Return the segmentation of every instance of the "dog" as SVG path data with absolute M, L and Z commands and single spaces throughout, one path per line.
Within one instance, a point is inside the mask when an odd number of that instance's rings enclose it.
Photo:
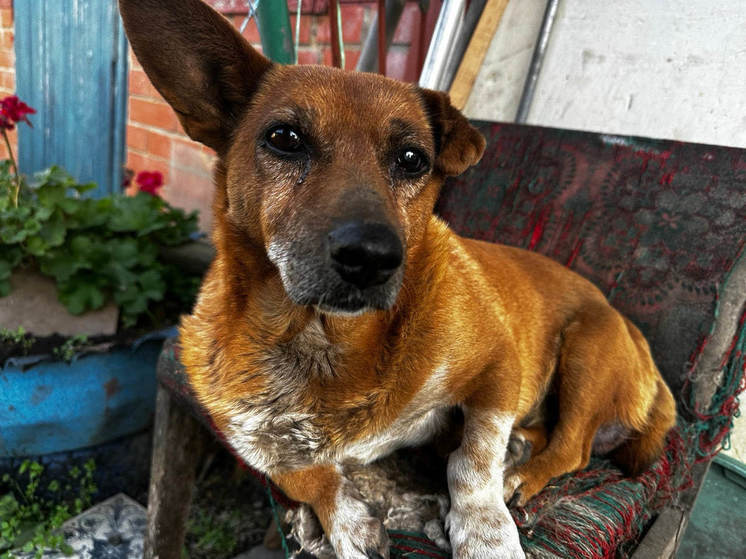
M 480 160 L 486 141 L 451 104 L 447 95 L 376 75 L 316 66 L 275 65 L 251 47 L 228 21 L 199 0 L 120 0 L 121 13 L 135 54 L 158 91 L 175 110 L 187 135 L 216 151 L 213 239 L 217 255 L 205 277 L 194 311 L 181 322 L 182 359 L 194 391 L 228 441 L 247 463 L 265 473 L 291 498 L 311 506 L 339 558 L 389 557 L 387 534 L 342 470 L 344 463 L 368 464 L 402 446 L 420 444 L 440 435 L 457 409 L 463 418 L 457 445 L 446 465 L 451 507 L 445 521 L 455 559 L 525 557 L 506 500 L 522 505 L 556 476 L 585 467 L 594 448 L 607 452 L 630 476 L 645 470 L 659 455 L 676 415 L 674 399 L 652 360 L 647 342 L 635 326 L 609 305 L 601 292 L 588 281 L 548 258 L 521 249 L 460 238 L 432 213 L 444 178 L 462 173 Z M 531 454 L 525 463 L 509 463 L 505 454 L 511 440 L 524 441 Z

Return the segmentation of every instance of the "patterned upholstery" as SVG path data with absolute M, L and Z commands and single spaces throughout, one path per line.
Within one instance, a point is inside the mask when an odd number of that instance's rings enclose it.
M 735 303 L 736 315 L 720 312 L 721 296 L 742 253 L 746 238 L 746 150 L 496 123 L 475 123 L 487 138 L 487 150 L 480 165 L 446 184 L 436 210 L 459 234 L 535 250 L 562 262 L 594 282 L 622 312 L 634 321 L 649 339 L 655 359 L 677 398 L 681 418 L 677 429 L 671 433 L 664 456 L 648 472 L 629 480 L 607 462 L 596 458 L 584 472 L 558 478 L 524 507 L 512 511 L 520 530 L 523 546 L 536 557 L 615 557 L 629 552 L 655 513 L 676 498 L 677 493 L 691 484 L 689 470 L 695 461 L 706 459 L 719 449 L 737 406 L 737 395 L 744 387 L 744 356 L 746 345 L 746 293 Z M 703 399 L 692 380 L 720 319 L 732 322 L 731 333 L 710 375 L 719 374 L 715 392 Z M 178 345 L 172 342 L 165 347 L 159 366 L 159 378 L 210 426 L 209 421 L 193 400 L 178 359 Z M 392 556 L 446 557 L 423 536 L 397 532 L 393 538 Z M 271 495 L 282 505 L 292 507 L 274 487 Z

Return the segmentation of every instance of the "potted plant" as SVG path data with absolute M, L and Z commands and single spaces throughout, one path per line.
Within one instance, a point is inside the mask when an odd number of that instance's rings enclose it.
M 11 157 L 0 163 L 0 426 L 0 463 L 3 458 L 46 454 L 95 445 L 142 429 L 149 424 L 154 406 L 155 366 L 161 344 L 143 335 L 173 323 L 190 306 L 199 283 L 199 275 L 187 273 L 163 257 L 164 249 L 188 242 L 197 231 L 197 216 L 169 206 L 157 193 L 163 182 L 159 173 L 142 173 L 136 178 L 140 188 L 133 196 L 118 194 L 96 199 L 83 196 L 96 185 L 79 183 L 61 169 L 54 166 L 27 179 L 18 172 L 6 132 L 19 123 L 26 123 L 33 110 L 14 97 L 0 100 L 0 129 Z M 103 326 L 100 331 L 39 332 L 25 325 L 30 318 L 49 318 L 56 304 L 65 315 L 53 324 L 69 325 L 88 313 L 104 313 L 92 322 Z M 24 309 L 21 305 L 35 300 L 36 295 L 13 296 L 36 283 L 52 290 L 54 300 Z

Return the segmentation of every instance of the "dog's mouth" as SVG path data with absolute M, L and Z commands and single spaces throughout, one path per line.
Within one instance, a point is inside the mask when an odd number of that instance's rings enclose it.
M 289 242 L 273 241 L 268 248 L 268 256 L 277 268 L 287 295 L 296 304 L 315 307 L 319 311 L 330 314 L 358 315 L 368 311 L 391 309 L 397 299 L 404 273 L 404 248 L 398 236 L 386 227 L 379 224 L 360 224 L 354 223 L 335 228 L 323 241 L 314 243 L 311 236 Z

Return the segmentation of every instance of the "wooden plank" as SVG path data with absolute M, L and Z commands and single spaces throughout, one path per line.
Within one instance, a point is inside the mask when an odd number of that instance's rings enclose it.
M 676 549 L 686 527 L 688 516 L 682 511 L 672 507 L 666 507 L 659 515 L 635 551 L 632 559 L 670 559 L 674 557 Z
M 693 483 L 692 487 L 684 491 L 677 497 L 676 502 L 663 509 L 638 545 L 631 559 L 673 559 L 684 536 L 689 519 L 710 467 L 711 461 L 694 465 L 691 474 Z
M 159 386 L 157 397 L 148 503 L 148 516 L 144 555 L 144 559 L 180 559 L 195 479 L 197 465 L 210 438 L 207 432 L 190 414 L 175 403 L 165 388 Z
M 452 104 L 460 110 L 464 108 L 481 66 L 490 43 L 495 33 L 509 0 L 488 0 L 481 17 L 459 67 L 458 71 L 453 81 L 449 92 Z

